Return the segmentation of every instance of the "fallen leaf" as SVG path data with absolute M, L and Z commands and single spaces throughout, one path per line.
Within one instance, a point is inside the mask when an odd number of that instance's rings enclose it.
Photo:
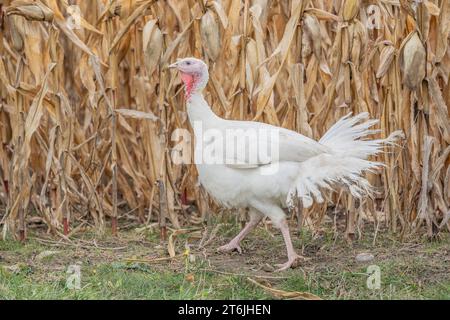
M 299 300 L 322 300 L 321 298 L 315 295 L 308 292 L 290 291 L 286 291 L 278 289 L 276 289 L 263 285 L 255 280 L 251 279 L 252 278 L 247 277 L 247 280 L 260 287 L 274 296 L 274 297 L 282 299 Z

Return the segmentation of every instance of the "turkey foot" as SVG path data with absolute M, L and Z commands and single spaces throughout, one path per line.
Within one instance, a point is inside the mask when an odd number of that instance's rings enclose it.
M 238 251 L 239 254 L 242 254 L 242 250 L 239 244 L 232 241 L 231 242 L 218 248 L 217 251 L 220 252 L 231 252 L 235 250 Z
M 234 250 L 236 250 L 241 254 L 242 254 L 242 250 L 239 244 L 251 230 L 253 230 L 261 220 L 263 216 L 253 209 L 251 209 L 249 213 L 250 213 L 250 220 L 246 225 L 235 238 L 234 238 L 227 244 L 218 248 L 217 251 L 222 252 L 230 252 Z
M 296 254 L 295 256 L 289 258 L 287 262 L 283 264 L 276 264 L 275 266 L 279 268 L 274 271 L 274 272 L 278 272 L 286 270 L 290 268 L 294 268 L 298 266 L 300 260 L 306 260 L 306 258 L 302 256 Z
M 276 272 L 280 272 L 292 267 L 296 267 L 297 266 L 296 262 L 300 259 L 306 259 L 302 256 L 297 254 L 294 249 L 292 243 L 291 239 L 287 222 L 285 218 L 280 222 L 279 226 L 281 230 L 285 243 L 287 251 L 288 259 L 289 260 L 285 263 L 283 264 L 279 264 L 275 265 L 280 268 L 274 271 Z

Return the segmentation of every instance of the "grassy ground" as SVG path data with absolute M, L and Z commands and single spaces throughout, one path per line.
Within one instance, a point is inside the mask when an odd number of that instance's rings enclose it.
M 266 299 L 287 297 L 294 291 L 310 293 L 324 299 L 450 299 L 450 237 L 445 233 L 438 242 L 419 241 L 400 243 L 386 233 L 379 233 L 374 244 L 372 238 L 361 239 L 350 244 L 339 237 L 335 238 L 331 232 L 313 237 L 306 232 L 299 234 L 294 231 L 294 245 L 309 260 L 301 262 L 298 268 L 280 273 L 271 273 L 273 264 L 284 262 L 286 258 L 283 241 L 277 230 L 261 227 L 243 242 L 244 254 L 217 254 L 214 248 L 230 239 L 240 228 L 232 223 L 222 223 L 217 233 L 205 248 L 197 249 L 201 234 L 200 230 L 178 235 L 173 242 L 176 255 L 175 259 L 155 260 L 168 257 L 168 243 L 160 243 L 158 233 L 149 229 L 141 230 L 132 228 L 121 232 L 117 238 L 106 236 L 99 237 L 85 231 L 68 242 L 46 237 L 40 232 L 29 234 L 29 240 L 25 245 L 9 240 L 0 242 L 0 299 Z M 379 289 L 368 289 L 366 284 L 368 277 L 367 268 L 370 264 L 380 267 L 381 285 Z M 80 266 L 80 289 L 68 289 L 68 285 L 74 274 L 67 270 L 71 264 Z M 355 261 L 356 254 L 368 251 L 375 256 L 372 261 L 363 263 Z M 274 296 L 273 289 L 279 289 Z

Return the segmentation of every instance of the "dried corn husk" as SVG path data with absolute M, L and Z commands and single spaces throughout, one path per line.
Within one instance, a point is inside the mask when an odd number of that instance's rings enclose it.
M 47 21 L 49 22 L 53 20 L 53 12 L 51 9 L 39 2 L 29 1 L 21 1 L 15 0 L 10 6 L 6 8 L 6 15 L 19 15 L 29 20 Z
M 403 82 L 406 86 L 412 90 L 416 89 L 419 84 L 421 83 L 425 76 L 425 63 L 426 53 L 422 41 L 421 41 L 417 32 L 414 32 L 405 43 L 402 50 L 401 55 L 401 67 L 403 74 Z
M 309 37 L 311 44 L 312 42 L 312 48 L 315 55 L 319 60 L 321 56 L 321 34 L 319 22 L 315 16 L 307 14 L 305 14 L 304 19 L 305 37 Z
M 156 20 L 150 20 L 145 24 L 143 31 L 143 50 L 144 54 L 145 66 L 147 70 L 147 74 L 150 76 L 158 65 L 159 64 L 163 46 L 163 38 L 162 34 L 160 30 L 156 24 Z
M 388 70 L 391 65 L 391 64 L 394 59 L 395 52 L 395 48 L 393 46 L 389 45 L 384 47 L 381 52 L 380 59 L 380 64 L 377 71 L 376 76 L 378 78 L 380 78 L 384 76 Z
M 345 2 L 343 8 L 343 18 L 345 21 L 349 21 L 355 18 L 355 17 L 359 11 L 360 4 L 360 0 L 345 0 Z
M 207 10 L 207 12 L 202 16 L 200 26 L 203 47 L 210 59 L 214 61 L 218 58 L 220 51 L 220 40 L 219 27 L 214 14 L 211 10 Z

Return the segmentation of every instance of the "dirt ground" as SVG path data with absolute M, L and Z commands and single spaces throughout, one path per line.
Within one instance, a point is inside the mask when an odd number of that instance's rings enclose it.
M 242 243 L 244 253 L 218 254 L 216 248 L 232 238 L 240 228 L 235 222 L 216 222 L 208 229 L 197 228 L 180 231 L 168 231 L 169 239 L 161 242 L 157 228 L 142 228 L 131 225 L 121 230 L 117 238 L 109 235 L 98 236 L 87 229 L 78 233 L 69 240 L 55 238 L 38 231 L 30 231 L 28 243 L 24 244 L 9 240 L 0 242 L 0 294 L 0 298 L 32 298 L 22 288 L 30 286 L 37 292 L 35 298 L 113 298 L 129 299 L 140 298 L 180 298 L 180 289 L 187 284 L 197 287 L 182 297 L 190 299 L 239 298 L 314 298 L 337 299 L 406 299 L 425 298 L 450 299 L 450 236 L 442 233 L 440 240 L 431 242 L 424 239 L 401 242 L 386 231 L 379 232 L 374 242 L 373 232 L 366 231 L 364 238 L 351 242 L 325 228 L 323 232 L 313 235 L 303 229 L 301 233 L 292 226 L 294 246 L 306 259 L 300 262 L 297 268 L 279 273 L 273 273 L 275 263 L 286 262 L 286 251 L 279 231 L 268 226 L 261 226 Z M 79 265 L 87 276 L 87 296 L 73 295 L 64 285 L 69 265 Z M 171 282 L 171 287 L 144 297 L 133 283 L 126 284 L 131 276 L 138 284 L 143 281 L 161 286 Z M 95 285 L 114 279 L 123 290 L 123 294 L 116 296 L 117 289 L 110 292 L 94 291 Z M 380 288 L 368 288 L 369 265 L 380 269 Z M 366 254 L 370 261 L 362 262 L 357 260 L 358 254 Z

